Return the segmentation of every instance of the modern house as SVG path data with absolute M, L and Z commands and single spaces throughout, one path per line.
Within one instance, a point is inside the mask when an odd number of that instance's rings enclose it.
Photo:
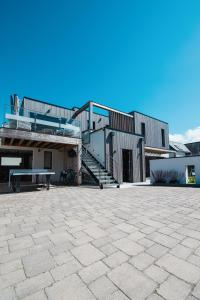
M 138 182 L 146 180 L 146 176 L 150 176 L 149 165 L 149 160 L 165 157 L 170 152 L 169 147 L 169 131 L 168 124 L 162 121 L 135 111 L 128 113 L 123 112 L 92 101 L 88 102 L 80 108 L 75 107 L 71 108 L 63 107 L 27 97 L 20 101 L 17 95 L 11 96 L 11 104 L 8 108 L 5 115 L 5 122 L 0 130 L 0 155 L 1 159 L 0 172 L 0 182 L 6 182 L 8 179 L 9 170 L 15 168 L 38 168 L 51 169 L 56 172 L 53 181 L 59 181 L 61 172 L 66 169 L 73 169 L 76 173 L 76 183 L 80 184 L 82 180 L 82 172 L 86 173 L 90 179 L 97 183 L 102 187 L 106 185 L 118 186 L 123 182 Z
M 184 143 L 170 141 L 169 144 L 169 149 L 173 151 L 171 153 L 170 151 L 169 157 L 181 157 L 188 156 L 192 154 L 191 152 L 186 145 L 182 144 Z

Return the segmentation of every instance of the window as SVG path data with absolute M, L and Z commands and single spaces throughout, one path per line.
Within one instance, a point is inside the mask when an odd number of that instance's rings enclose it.
M 161 129 L 161 133 L 162 143 L 162 147 L 165 147 L 165 130 L 163 129 Z
M 95 130 L 96 126 L 96 124 L 94 120 L 93 122 L 93 130 Z
M 52 152 L 48 151 L 44 151 L 44 169 L 52 169 Z
M 141 134 L 144 138 L 144 142 L 146 142 L 146 132 L 145 123 L 141 123 Z
M 20 157 L 1 157 L 1 166 L 20 166 L 20 165 L 22 162 L 22 158 Z

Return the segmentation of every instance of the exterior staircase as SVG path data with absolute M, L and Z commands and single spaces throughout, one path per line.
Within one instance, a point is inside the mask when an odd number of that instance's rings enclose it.
M 120 185 L 113 177 L 104 167 L 83 145 L 82 148 L 82 163 L 87 170 L 101 189 L 102 189 L 106 187 L 115 187 L 119 188 L 121 186 Z

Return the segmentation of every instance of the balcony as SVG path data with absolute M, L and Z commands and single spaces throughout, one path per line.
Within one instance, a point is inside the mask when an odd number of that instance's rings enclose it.
M 68 119 L 61 117 L 58 115 L 54 115 L 50 113 L 46 113 L 39 111 L 27 110 L 22 107 L 18 108 L 10 106 L 6 106 L 6 111 L 10 111 L 10 113 L 5 112 L 5 121 L 3 127 L 6 128 L 24 131 L 31 132 L 39 133 L 48 135 L 61 136 L 75 138 L 81 138 L 80 122 L 76 120 Z

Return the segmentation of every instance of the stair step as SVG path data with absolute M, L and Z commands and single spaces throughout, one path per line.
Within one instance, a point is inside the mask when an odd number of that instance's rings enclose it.
M 115 183 L 115 180 L 100 180 L 100 183 L 106 184 L 109 183 L 107 184 L 111 183 Z

